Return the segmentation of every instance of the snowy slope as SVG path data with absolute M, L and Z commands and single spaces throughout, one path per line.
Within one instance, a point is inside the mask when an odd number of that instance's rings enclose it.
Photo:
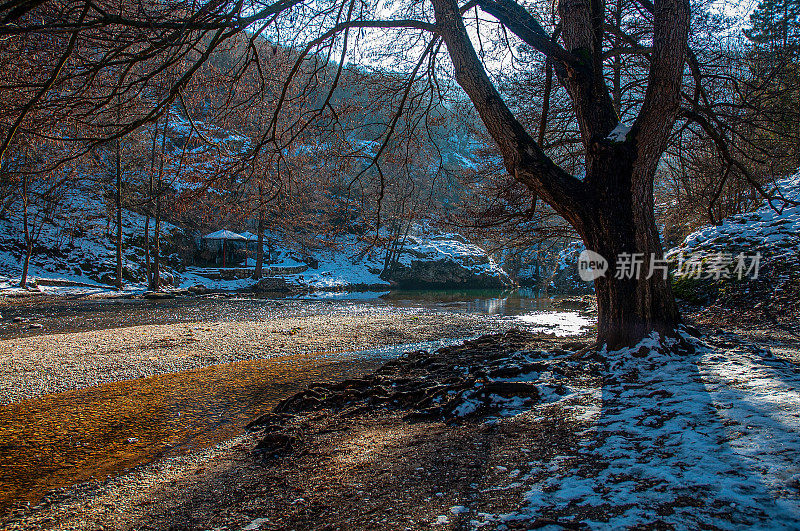
M 775 202 L 775 208 L 765 205 L 755 211 L 729 217 L 719 225 L 705 227 L 689 235 L 681 245 L 669 251 L 666 257 L 674 264 L 690 264 L 683 267 L 683 274 L 676 274 L 674 284 L 676 296 L 692 303 L 705 306 L 716 305 L 737 309 L 741 312 L 753 314 L 746 320 L 755 323 L 764 318 L 783 321 L 781 326 L 795 328 L 799 310 L 796 303 L 800 290 L 800 206 Z M 778 190 L 786 199 L 800 201 L 800 173 L 776 183 Z M 712 271 L 717 264 L 721 264 L 721 278 Z M 704 264 L 701 272 L 691 266 L 692 262 Z
M 730 254 L 729 261 L 734 260 L 739 253 L 744 253 L 748 258 L 748 266 L 752 255 L 761 253 L 760 265 L 765 274 L 770 274 L 771 270 L 788 268 L 794 264 L 800 267 L 800 206 L 775 201 L 773 209 L 767 204 L 754 211 L 729 217 L 717 226 L 707 226 L 692 233 L 678 246 L 668 251 L 665 256 L 676 268 L 682 253 L 686 260 Z M 556 266 L 552 272 L 549 287 L 559 292 L 572 293 L 593 293 L 593 284 L 581 281 L 577 274 L 577 257 L 586 248 L 579 240 L 566 245 L 559 253 Z M 776 183 L 779 193 L 789 200 L 800 201 L 800 172 Z
M 79 283 L 106 289 L 112 281 L 115 268 L 115 248 L 112 238 L 116 228 L 109 220 L 105 202 L 95 186 L 79 184 L 66 192 L 59 210 L 53 213 L 51 219 L 35 224 L 37 236 L 29 271 L 29 278 L 46 280 L 40 287 L 44 291 L 58 290 L 63 286 L 50 286 L 52 282 Z M 9 289 L 16 285 L 22 272 L 25 244 L 21 211 L 16 208 L 9 212 L 7 219 L 0 219 L 0 289 Z M 144 230 L 145 217 L 123 209 L 123 275 L 129 283 L 128 289 L 144 289 L 145 272 L 144 265 L 144 250 L 139 246 Z M 166 241 L 183 236 L 180 229 L 163 221 L 162 230 Z M 176 254 L 166 259 L 171 266 L 180 266 L 181 260 Z M 167 265 L 165 273 L 170 274 L 172 269 Z M 151 234 L 154 225 L 151 220 Z
M 775 201 L 777 211 L 766 204 L 755 211 L 729 217 L 718 226 L 705 227 L 691 234 L 678 247 L 671 249 L 667 256 L 673 258 L 681 252 L 688 253 L 744 252 L 749 253 L 761 252 L 767 259 L 796 259 L 800 244 L 800 206 L 794 205 L 785 206 Z M 778 189 L 785 198 L 800 202 L 800 171 L 793 176 L 775 183 Z
M 44 226 L 31 262 L 29 278 L 38 283 L 41 290 L 63 292 L 67 283 L 67 292 L 107 290 L 114 278 L 115 250 L 110 236 L 106 231 L 106 220 L 93 201 L 84 201 L 67 216 L 60 216 Z M 265 276 L 276 276 L 297 291 L 359 289 L 389 287 L 393 283 L 380 277 L 384 263 L 379 249 L 363 255 L 363 245 L 352 235 L 342 239 L 349 243 L 333 251 L 320 251 L 305 258 L 317 260 L 317 268 L 307 268 L 295 250 L 277 243 L 273 247 L 273 260 L 263 266 Z M 417 239 L 401 257 L 401 262 L 423 261 L 428 263 L 447 262 L 455 264 L 470 274 L 490 276 L 504 280 L 508 278 L 505 272 L 477 246 L 461 241 L 440 237 L 435 240 Z M 0 290 L 12 290 L 18 284 L 25 245 L 16 219 L 0 221 Z M 143 232 L 144 218 L 127 210 L 123 217 L 124 237 L 124 267 L 127 290 L 144 291 L 144 250 L 136 244 Z M 184 288 L 200 285 L 216 290 L 250 290 L 257 282 L 250 278 L 228 280 L 208 278 L 200 267 L 182 267 L 181 258 L 174 254 L 169 261 L 176 269 L 167 268 L 168 277 L 173 278 L 175 285 Z M 79 237 L 66 218 L 81 219 Z M 164 228 L 180 238 L 181 230 L 166 223 Z M 291 268 L 306 269 L 297 273 L 269 273 Z
M 36 224 L 37 237 L 28 277 L 42 290 L 55 292 L 107 290 L 114 281 L 115 251 L 113 240 L 115 228 L 105 201 L 93 185 L 83 184 L 69 190 L 62 201 L 63 205 L 47 220 Z M 275 233 L 268 236 L 272 239 L 272 259 L 265 266 L 265 275 L 277 275 L 295 290 L 334 290 L 388 286 L 392 283 L 380 277 L 383 267 L 383 250 L 376 247 L 364 253 L 366 244 L 354 235 L 344 235 L 338 238 L 335 249 L 315 252 L 303 257 L 293 246 Z M 505 272 L 479 247 L 468 242 L 456 234 L 438 234 L 434 231 L 416 232 L 399 258 L 402 265 L 417 262 L 454 264 L 467 275 L 507 279 Z M 0 291 L 14 290 L 21 275 L 25 247 L 21 213 L 18 209 L 10 212 L 7 218 L 0 220 Z M 125 209 L 123 213 L 123 265 L 126 290 L 141 291 L 145 289 L 145 263 L 142 245 L 145 217 Z M 197 285 L 223 290 L 251 289 L 257 283 L 249 278 L 234 280 L 212 280 L 202 275 L 203 270 L 191 267 L 175 252 L 165 259 L 164 278 L 177 286 L 186 288 Z M 164 239 L 161 247 L 169 253 L 175 249 L 170 241 L 179 241 L 192 255 L 191 243 L 182 230 L 168 223 L 162 223 Z M 287 269 L 306 269 L 301 272 L 286 274 Z M 317 262 L 316 267 L 306 267 L 305 262 Z
M 44 279 L 40 286 L 44 291 L 64 291 L 51 284 L 78 283 L 105 290 L 114 280 L 115 258 L 113 240 L 113 213 L 95 182 L 88 179 L 69 190 L 52 218 L 44 222 L 38 235 L 29 273 L 31 280 Z M 167 155 L 164 168 L 165 184 L 180 198 L 182 193 L 206 191 L 224 196 L 225 190 L 205 189 L 211 176 L 225 175 L 229 165 L 238 159 L 250 143 L 246 137 L 201 120 L 190 121 L 174 108 L 169 114 L 164 135 L 160 123 L 156 144 L 163 142 Z M 328 251 L 302 252 L 281 233 L 270 234 L 273 253 L 268 265 L 274 269 L 302 267 L 307 262 L 319 264 L 300 273 L 279 272 L 282 280 L 298 289 L 331 290 L 392 285 L 391 276 L 380 277 L 384 267 L 383 250 L 378 248 L 363 252 L 369 244 L 351 233 L 337 237 L 335 248 Z M 414 227 L 399 258 L 398 268 L 411 268 L 422 262 L 431 270 L 457 275 L 461 286 L 474 280 L 499 286 L 511 285 L 507 274 L 485 251 L 457 234 L 442 234 L 425 226 Z M 255 282 L 249 279 L 224 280 L 208 278 L 195 268 L 187 268 L 193 251 L 186 232 L 165 222 L 162 230 L 172 238 L 180 239 L 185 251 L 182 258 L 175 253 L 167 257 L 164 276 L 167 283 L 186 288 L 201 284 L 211 289 L 236 290 L 253 288 Z M 0 219 L 0 290 L 10 290 L 19 282 L 25 247 L 18 200 L 6 219 Z M 145 277 L 143 242 L 144 217 L 126 210 L 123 215 L 124 265 L 123 270 L 127 290 L 143 290 Z M 352 140 L 355 144 L 368 152 L 378 146 L 374 143 Z M 468 165 L 469 160 L 459 153 L 453 152 L 459 164 Z M 318 151 L 325 146 L 300 146 L 301 150 Z M 188 232 L 192 229 L 190 223 L 181 223 Z M 256 265 L 250 261 L 247 268 Z
M 393 286 L 394 278 L 386 275 L 382 278 L 385 250 L 379 247 L 367 248 L 368 244 L 353 234 L 338 237 L 335 249 L 313 252 L 306 256 L 304 262 L 297 251 L 273 233 L 272 259 L 265 267 L 265 276 L 271 276 L 267 269 L 294 268 L 316 261 L 316 267 L 308 267 L 305 271 L 278 276 L 295 290 L 333 290 L 377 288 Z M 467 279 L 494 279 L 499 286 L 508 282 L 508 276 L 485 251 L 457 234 L 439 234 L 434 231 L 417 230 L 414 235 L 409 237 L 398 260 L 399 268 L 407 267 L 409 272 L 414 264 L 424 263 L 428 269 L 432 268 Z M 256 283 L 252 279 L 230 280 L 210 280 L 202 275 L 202 271 L 191 269 L 181 274 L 181 287 L 188 287 L 199 284 L 212 289 L 251 289 Z
M 577 294 L 590 294 L 594 293 L 594 283 L 581 280 L 578 274 L 578 257 L 586 248 L 582 241 L 576 240 L 566 245 L 558 254 L 556 264 L 550 276 L 548 288 L 558 293 Z

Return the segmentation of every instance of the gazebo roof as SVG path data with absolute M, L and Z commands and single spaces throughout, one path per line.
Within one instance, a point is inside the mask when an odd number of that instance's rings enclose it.
M 248 231 L 246 231 L 240 234 L 244 237 L 248 240 L 251 241 L 256 241 L 258 240 L 258 236 Z
M 240 234 L 224 229 L 203 236 L 204 239 L 219 240 L 238 240 L 240 241 L 249 239 L 244 236 Z

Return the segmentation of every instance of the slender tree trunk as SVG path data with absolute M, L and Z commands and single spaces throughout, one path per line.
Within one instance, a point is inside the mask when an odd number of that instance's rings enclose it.
M 151 291 L 158 291 L 160 288 L 160 246 L 161 212 L 161 198 L 159 193 L 156 197 L 155 223 L 154 230 L 153 263 L 152 280 L 152 284 Z
M 29 268 L 30 259 L 32 254 L 32 241 L 29 223 L 28 209 L 29 205 L 28 186 L 28 176 L 27 172 L 23 172 L 22 177 L 22 191 L 23 213 L 23 223 L 24 235 L 26 246 L 26 250 L 24 260 L 22 273 L 20 281 L 20 288 L 27 288 L 27 279 Z
M 538 142 L 540 146 L 544 146 L 544 143 L 549 115 L 550 101 L 552 89 L 553 73 L 553 69 L 552 62 L 548 59 L 545 64 L 545 83 L 543 97 L 542 109 L 540 118 L 538 138 Z
M 396 267 L 405 248 L 405 244 L 406 244 L 411 227 L 411 222 L 409 221 L 406 226 L 406 229 L 401 239 L 398 235 L 398 240 L 397 244 L 394 249 L 392 257 L 390 263 L 390 269 L 394 270 Z
M 122 266 L 122 207 L 121 202 L 122 190 L 121 161 L 121 143 L 119 139 L 116 142 L 115 168 L 116 186 L 115 196 L 116 218 L 116 235 L 115 239 L 116 249 L 116 288 L 121 291 L 123 289 Z
M 386 251 L 384 259 L 383 271 L 380 276 L 390 275 L 394 267 L 394 261 L 393 263 L 396 248 L 399 244 L 400 234 L 400 228 L 395 220 L 390 231 L 390 236 L 392 239 Z
M 264 230 L 265 213 L 263 204 L 260 204 L 259 211 L 259 218 L 257 232 L 256 264 L 253 278 L 257 280 L 262 277 L 263 260 L 264 256 L 263 250 Z M 262 192 L 262 187 L 259 185 L 259 193 L 260 201 L 263 201 Z
M 144 229 L 145 253 L 146 280 L 149 288 L 151 284 L 151 268 L 150 245 L 150 219 L 149 208 L 147 213 L 146 213 Z
M 156 121 L 153 128 L 153 135 L 151 147 L 151 164 L 148 179 L 147 203 L 144 233 L 145 245 L 145 254 L 146 278 L 148 289 L 152 289 L 151 245 L 150 234 L 150 224 L 151 214 L 153 210 L 153 178 L 155 171 L 155 166 L 157 141 L 158 121 Z
M 155 191 L 155 216 L 154 237 L 153 254 L 152 258 L 153 262 L 153 266 L 150 281 L 150 291 L 158 291 L 160 288 L 160 244 L 161 222 L 161 196 L 163 192 L 162 187 L 166 145 L 166 137 L 168 125 L 168 115 L 164 117 L 164 125 L 162 133 L 161 151 Z

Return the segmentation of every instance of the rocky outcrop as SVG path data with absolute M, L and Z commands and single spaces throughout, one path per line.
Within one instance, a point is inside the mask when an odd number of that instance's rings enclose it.
M 261 279 L 253 286 L 252 290 L 256 292 L 281 293 L 299 293 L 307 291 L 307 288 L 292 281 L 281 277 L 266 277 Z
M 393 283 L 398 287 L 406 289 L 459 289 L 501 289 L 513 286 L 513 283 L 507 275 L 466 266 L 451 259 L 442 259 L 433 261 L 416 259 L 406 264 L 399 264 L 383 274 L 382 278 Z
M 408 289 L 501 289 L 515 285 L 508 275 L 484 250 L 457 234 L 441 234 L 443 235 L 409 237 L 407 243 L 395 264 L 384 272 L 380 277 L 401 288 Z

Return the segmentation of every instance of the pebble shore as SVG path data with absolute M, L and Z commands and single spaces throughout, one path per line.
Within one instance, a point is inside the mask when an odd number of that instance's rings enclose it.
M 97 330 L 89 332 L 44 335 L 0 340 L 0 405 L 48 394 L 89 387 L 109 382 L 183 371 L 212 365 L 298 353 L 357 351 L 381 346 L 453 338 L 464 338 L 493 329 L 507 328 L 509 324 L 482 316 L 435 313 L 361 315 L 321 315 L 238 322 L 205 322 L 139 326 Z

